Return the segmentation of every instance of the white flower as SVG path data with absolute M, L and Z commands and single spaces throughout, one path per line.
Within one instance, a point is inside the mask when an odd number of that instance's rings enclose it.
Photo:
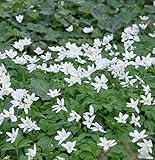
M 40 55 L 45 51 L 43 50 L 39 47 L 37 47 L 34 51 L 37 55 Z
M 151 93 L 146 94 L 148 95 L 141 95 L 142 100 L 139 101 L 145 105 L 151 105 L 152 103 L 153 97 L 152 99 Z
M 32 95 L 26 94 L 22 100 L 22 103 L 21 101 L 18 108 L 20 109 L 24 109 L 24 111 L 27 115 L 30 108 L 33 103 L 33 101 L 37 101 L 39 98 L 40 97 L 35 97 L 35 93 L 30 94 Z
M 139 68 L 139 66 L 141 65 L 141 59 L 140 56 L 138 56 L 136 57 L 134 62 L 130 62 L 133 63 L 133 64 L 135 67 L 136 69 Z M 136 75 L 136 77 L 139 81 L 141 81 L 140 77 L 139 77 Z M 138 77 L 138 78 L 137 77 Z
M 52 106 L 53 110 L 51 111 L 56 111 L 56 113 L 58 113 L 62 110 L 66 112 L 68 112 L 68 111 L 64 104 L 64 98 L 61 99 L 61 101 L 58 97 L 57 100 L 57 105 Z
M 37 96 L 36 98 L 35 93 L 30 94 L 32 95 L 27 95 L 28 99 L 30 99 L 32 101 L 36 101 L 40 98 L 38 97 Z
M 58 156 L 57 155 L 56 159 L 53 160 L 65 160 L 65 158 Z
M 129 70 L 128 72 L 124 72 L 123 69 L 121 72 L 123 73 L 118 73 L 119 79 L 124 81 L 119 84 L 123 85 L 123 87 L 129 86 L 129 85 L 133 86 L 134 84 L 137 80 L 138 79 L 133 79 L 132 80 L 133 76 L 129 76 Z M 117 72 L 117 71 L 116 70 L 116 72 Z
M 12 49 L 8 50 L 5 50 L 5 54 L 10 58 L 12 59 L 16 57 L 17 55 L 17 51 L 15 51 Z
M 145 95 L 149 95 L 148 94 L 151 90 L 149 85 L 142 85 L 143 89 L 143 90 L 145 93 Z
M 26 119 L 21 118 L 21 121 L 24 123 L 17 125 L 24 130 L 22 131 L 25 132 L 30 128 L 30 123 L 32 122 L 31 119 L 30 120 L 27 116 Z
M 66 27 L 66 31 L 71 32 L 73 31 L 73 25 L 70 25 L 67 29 Z
M 95 112 L 94 113 L 94 108 L 91 104 L 89 107 L 89 112 L 85 112 L 84 115 L 91 116 L 93 116 Z
M 151 153 L 152 153 L 152 149 L 153 145 L 151 140 L 149 139 L 150 140 L 143 139 L 143 142 L 138 143 L 136 144 L 142 148 L 146 149 L 147 150 Z
M 87 126 L 87 128 L 90 128 L 92 124 L 94 119 L 95 119 L 94 110 L 93 106 L 91 105 L 90 104 L 89 111 L 90 112 L 85 112 L 83 116 L 83 117 L 85 121 L 83 121 L 83 124 Z
M 52 59 L 51 54 L 52 53 L 48 51 L 44 54 L 46 55 L 42 55 L 40 56 L 44 61 L 42 62 L 45 62 Z
M 70 84 L 67 86 L 71 86 L 77 83 L 79 83 L 81 86 L 81 78 L 76 76 L 77 75 L 73 76 L 69 77 L 71 78 L 64 78 L 64 80 L 68 83 Z
M 36 70 L 37 66 L 37 64 L 35 64 L 31 63 L 33 64 L 28 64 L 27 67 L 27 69 L 29 72 L 30 73 L 35 70 Z
M 141 159 L 148 159 L 149 160 L 154 158 L 149 154 L 149 153 L 147 149 L 143 148 L 139 149 L 138 150 L 139 153 L 138 158 Z
M 28 55 L 24 55 L 24 58 L 31 64 L 32 64 L 37 62 L 41 59 L 37 58 L 37 56 L 34 56 L 32 57 Z
M 28 115 L 29 109 L 30 111 L 31 104 L 23 103 L 19 105 L 18 109 L 23 109 L 26 115 L 27 113 Z
M 37 149 L 36 151 L 36 144 L 34 144 L 34 148 L 32 149 L 28 149 L 28 152 L 25 154 L 28 156 L 28 160 L 33 160 L 34 156 L 35 157 Z
M 139 24 L 140 28 L 144 30 L 147 28 L 148 24 Z
M 147 16 L 139 16 L 141 20 L 145 21 L 149 19 L 149 17 Z
M 70 136 L 71 132 L 66 132 L 64 128 L 63 127 L 61 131 L 57 131 L 57 134 L 59 135 L 55 136 L 55 140 L 59 141 L 58 144 L 59 145 L 64 141 Z
M 25 67 L 27 67 L 27 69 L 29 72 L 30 73 L 35 70 L 37 69 L 37 65 L 35 64 L 29 64 Z
M 33 130 L 40 130 L 40 128 L 36 125 L 35 120 L 33 123 L 31 119 L 31 118 L 26 117 L 25 119 L 23 118 L 21 118 L 22 123 L 18 125 L 22 130 L 23 128 L 23 132 L 27 132 L 25 131 L 31 132 Z
M 24 16 L 22 15 L 18 15 L 14 17 L 17 19 L 15 20 L 19 23 L 22 23 Z
M 23 45 L 26 46 L 30 45 L 32 43 L 31 38 L 24 38 L 23 40 L 22 38 Z
M 15 64 L 19 64 L 23 65 L 27 63 L 27 61 L 22 55 L 21 57 L 17 56 L 14 60 L 13 58 L 13 62 L 17 63 Z
M 32 123 L 31 121 L 28 131 L 29 132 L 33 130 L 40 130 L 40 126 L 39 128 L 34 120 Z
M 138 98 L 135 102 L 131 97 L 130 99 L 130 103 L 127 103 L 126 106 L 127 107 L 135 109 L 135 110 L 139 115 L 139 111 L 140 113 L 138 106 L 137 108 L 139 100 Z
M 4 113 L 4 117 L 9 118 L 11 118 L 9 119 L 13 122 L 16 122 L 17 120 L 17 118 L 14 114 L 14 109 L 15 108 L 11 107 L 10 106 L 9 111 L 4 109 L 3 111 Z
M 87 67 L 89 69 L 87 70 L 83 68 L 82 67 L 82 72 L 84 73 L 82 73 L 84 77 L 88 78 L 88 80 L 91 80 L 91 76 L 96 70 L 93 64 L 91 67 L 89 64 Z
M 60 68 L 61 66 L 60 71 L 62 72 L 66 75 L 70 74 L 74 69 L 75 71 L 75 69 L 72 63 L 70 62 L 64 62 L 66 63 L 61 63 L 61 64 Z
M 21 101 L 23 97 L 27 94 L 28 91 L 24 89 L 16 89 L 11 95 L 14 100 L 16 100 Z
M 128 27 L 124 29 L 124 33 L 123 31 L 121 36 L 122 40 L 120 41 L 124 42 L 124 45 L 125 49 L 132 48 L 134 47 L 132 46 L 134 42 L 134 41 L 139 42 L 140 40 L 139 36 L 138 38 L 139 29 L 138 25 L 134 24 L 130 27 Z
M 104 137 L 105 138 L 101 137 L 99 138 L 101 143 L 98 143 L 97 145 L 103 148 L 105 152 L 110 148 L 116 145 L 118 143 L 114 140 L 108 140 Z
M 115 121 L 116 119 L 118 123 L 126 123 L 127 118 L 128 120 L 129 115 L 128 114 L 124 114 L 124 116 L 120 111 L 119 116 L 120 117 L 114 117 Z
M 74 151 L 76 151 L 75 147 L 74 149 L 76 142 L 77 141 L 69 142 L 71 141 L 64 143 L 60 144 L 66 149 L 69 154 L 73 152 Z
M 152 50 L 152 54 L 155 54 L 155 46 Z
M 26 38 L 22 39 L 18 40 L 20 41 L 15 41 L 13 45 L 12 46 L 20 51 L 20 52 L 24 50 L 24 46 L 30 45 L 32 42 L 31 43 L 31 38 Z
M 15 143 L 13 142 L 15 141 L 18 134 L 19 128 L 16 129 L 16 131 L 13 127 L 12 130 L 12 132 L 6 132 L 6 134 L 10 137 L 5 141 L 7 142 L 11 141 L 11 143 Z
M 123 39 L 120 41 L 124 42 L 130 39 L 133 39 L 133 36 L 128 33 L 122 32 L 121 38 Z
M 124 42 L 124 47 L 125 49 L 132 48 L 132 46 L 134 42 L 134 40 L 129 40 Z
M 149 68 L 152 64 L 153 66 L 153 59 L 149 56 L 151 56 L 151 53 L 150 53 L 146 56 L 142 56 L 141 65 L 142 67 L 143 65 L 146 69 Z
M 148 135 L 145 134 L 146 130 L 141 130 L 143 131 L 139 132 L 136 130 L 133 131 L 135 132 L 130 132 L 129 134 L 132 138 L 133 136 L 132 142 L 134 143 L 141 139 L 143 139 L 147 137 Z
M 18 106 L 18 109 L 23 109 L 26 114 L 28 114 L 29 108 L 30 110 L 32 103 L 33 105 L 33 101 L 36 101 L 40 98 L 36 97 L 35 98 L 35 93 L 33 93 L 30 95 L 28 94 L 24 95 L 24 98 L 23 96 L 21 100 L 23 100 L 19 102 L 16 100 L 12 100 L 11 102 L 14 106 Z
M 60 90 L 59 88 L 59 90 L 55 89 L 54 90 L 50 89 L 49 88 L 49 93 L 46 94 L 53 98 L 58 96 L 61 95 Z
M 13 107 L 15 107 L 19 106 L 24 97 L 27 93 L 28 91 L 24 89 L 17 89 L 11 93 L 11 97 L 12 95 L 13 100 L 9 101 L 12 103 Z
M 106 45 L 110 43 L 109 42 L 113 40 L 114 36 L 113 34 L 109 34 L 111 35 L 107 35 L 103 37 L 102 45 Z
M 95 117 L 95 115 L 91 116 L 91 117 L 87 115 L 84 115 L 83 117 L 85 121 L 83 121 L 83 124 L 87 126 L 87 128 L 90 128 L 92 124 Z
M 95 82 L 97 83 L 90 83 L 94 86 L 94 90 L 97 90 L 97 94 L 99 92 L 101 88 L 106 89 L 107 91 L 108 87 L 106 83 L 108 82 L 108 79 L 104 76 L 106 75 L 102 74 L 100 79 L 97 75 L 95 78 Z
M 105 51 L 110 51 L 112 49 L 112 45 L 111 44 L 107 44 L 105 47 Z
M 100 47 L 102 45 L 102 41 L 98 38 L 96 39 L 94 39 L 94 46 L 96 47 Z
M 0 51 L 0 59 L 4 59 L 7 58 L 6 53 L 1 53 Z
M 58 52 L 63 50 L 63 47 L 57 46 L 51 46 L 53 47 L 48 47 L 51 51 Z
M 58 73 L 60 70 L 60 65 L 56 64 L 52 65 L 50 65 L 50 67 L 46 70 L 49 72 Z
M 15 41 L 13 45 L 12 46 L 20 51 L 20 52 L 24 50 L 24 44 L 22 40 L 20 39 L 19 41 Z
M 90 128 L 91 130 L 96 132 L 97 131 L 101 131 L 99 132 L 105 133 L 105 130 L 104 132 L 103 127 L 96 122 L 91 124 L 93 125 L 91 126 L 94 126 Z
M 153 38 L 155 38 L 155 30 L 153 33 L 149 33 L 148 35 Z
M 47 70 L 48 72 L 47 63 L 42 63 L 41 65 L 37 65 L 37 68 L 42 69 L 40 70 L 45 71 L 45 74 Z
M 0 125 L 3 123 L 4 119 L 4 114 L 2 113 L 0 113 Z
M 143 79 L 136 75 L 135 76 L 140 83 L 140 84 L 144 84 L 144 83 Z
M 78 57 L 83 55 L 82 48 L 78 46 L 74 43 L 67 42 L 66 45 L 67 50 L 62 51 L 65 52 L 65 55 L 63 55 L 69 58 L 80 58 Z M 60 53 L 62 54 L 61 51 Z
M 75 120 L 76 122 L 80 122 L 79 121 L 81 118 L 82 117 L 73 110 L 71 110 L 70 117 L 68 118 L 68 122 L 74 121 Z
M 130 60 L 136 56 L 136 53 L 135 55 L 133 51 L 128 52 L 130 51 L 126 50 L 124 51 L 126 52 L 121 54 L 123 55 L 125 60 Z
M 130 124 L 134 124 L 136 126 L 141 127 L 141 126 L 140 122 L 139 124 L 140 116 L 135 117 L 134 113 L 132 113 L 132 115 L 131 119 Z
M 94 26 L 89 26 L 91 27 L 85 27 L 82 29 L 84 33 L 90 33 L 94 30 L 93 27 Z

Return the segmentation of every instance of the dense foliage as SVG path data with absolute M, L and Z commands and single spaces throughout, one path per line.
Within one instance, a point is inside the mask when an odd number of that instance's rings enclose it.
M 2 0 L 0 3 L 0 75 L 0 158 L 7 160 L 55 160 L 124 160 L 153 159 L 155 156 L 155 149 L 154 145 L 155 139 L 155 46 L 154 42 L 155 34 L 155 2 L 146 0 L 67 0 L 63 1 L 55 0 Z

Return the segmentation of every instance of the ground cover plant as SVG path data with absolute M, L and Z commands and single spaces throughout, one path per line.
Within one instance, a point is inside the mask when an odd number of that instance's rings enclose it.
M 110 160 L 125 160 L 154 159 L 155 155 L 155 149 L 154 145 L 155 139 L 155 46 L 154 42 L 155 36 L 155 2 L 151 1 L 141 0 L 74 0 L 59 1 L 53 0 L 14 0 L 0 1 L 0 24 L 1 28 L 0 37 L 0 147 L 0 159 L 9 160 Z

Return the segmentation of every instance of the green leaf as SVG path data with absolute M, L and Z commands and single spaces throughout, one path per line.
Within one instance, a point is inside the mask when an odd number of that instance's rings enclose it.
M 48 130 L 47 135 L 54 135 L 56 133 L 57 129 L 57 125 L 56 124 L 53 124 L 49 125 L 49 126 L 47 130 Z
M 148 128 L 149 131 L 154 131 L 155 125 L 153 121 L 149 120 L 145 121 L 144 124 L 145 128 Z
M 90 13 L 92 9 L 96 7 L 97 3 L 96 5 L 95 1 L 91 1 L 87 0 L 89 1 L 84 1 L 81 3 L 80 4 L 79 11 L 81 11 L 85 13 Z
M 29 147 L 31 142 L 32 142 L 32 140 L 24 139 L 23 139 L 19 142 L 18 147 L 19 148 Z
M 121 0 L 107 0 L 107 3 L 114 8 L 118 8 L 122 7 L 123 4 L 119 1 Z
M 27 160 L 27 157 L 23 155 L 21 155 L 19 160 Z
M 31 23 L 28 23 L 26 29 L 27 27 L 27 31 L 28 30 L 41 33 L 45 33 L 46 31 L 46 29 L 43 25 Z
M 2 150 L 6 150 L 5 151 L 14 149 L 16 148 L 12 145 L 14 144 L 8 143 L 4 143 L 3 147 L 2 145 Z
M 31 79 L 31 82 L 30 87 L 29 87 L 32 92 L 33 92 L 43 100 L 50 100 L 50 98 L 47 94 L 49 89 L 49 84 L 45 81 L 41 79 Z
M 48 41 L 55 40 L 57 39 L 55 38 L 59 38 L 62 37 L 62 33 L 60 32 L 58 32 L 50 28 L 51 29 L 46 29 L 46 31 L 47 31 L 45 36 L 44 39 Z
M 37 146 L 40 146 L 44 151 L 46 148 L 50 148 L 51 146 L 51 138 L 47 137 L 49 136 L 45 136 L 41 138 L 40 139 L 37 143 Z

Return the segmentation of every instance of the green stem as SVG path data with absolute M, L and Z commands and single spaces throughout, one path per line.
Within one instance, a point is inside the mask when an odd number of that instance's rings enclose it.
M 19 154 L 17 146 L 16 149 L 17 160 L 19 160 Z
M 137 154 L 132 151 L 129 146 L 129 143 L 125 142 L 121 143 L 124 145 L 124 148 L 129 158 L 132 158 L 134 160 L 138 160 Z
M 107 160 L 105 152 L 101 149 L 99 155 L 99 160 Z

